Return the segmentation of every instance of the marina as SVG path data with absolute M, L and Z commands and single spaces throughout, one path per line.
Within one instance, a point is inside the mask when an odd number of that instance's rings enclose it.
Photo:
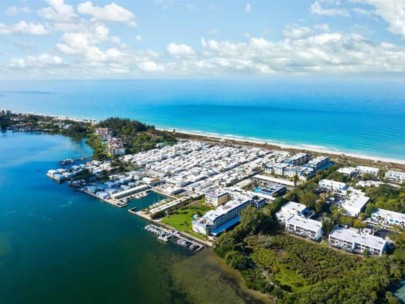
M 154 224 L 149 224 L 145 226 L 145 230 L 152 233 L 156 235 L 159 240 L 164 242 L 166 243 L 172 240 L 172 242 L 180 246 L 188 249 L 193 252 L 197 252 L 204 248 L 205 247 L 201 244 L 193 240 L 191 240 L 185 237 L 179 232 L 175 230 L 168 229 Z

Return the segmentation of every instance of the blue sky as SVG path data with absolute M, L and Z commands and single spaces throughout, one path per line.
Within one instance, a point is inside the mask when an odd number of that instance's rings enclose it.
M 170 78 L 221 77 L 298 77 L 311 75 L 321 77 L 363 76 L 367 75 L 403 77 L 405 70 L 405 0 L 326 0 L 196 1 L 159 0 L 141 1 L 132 0 L 98 1 L 72 0 L 1 0 L 0 7 L 0 79 L 107 78 Z

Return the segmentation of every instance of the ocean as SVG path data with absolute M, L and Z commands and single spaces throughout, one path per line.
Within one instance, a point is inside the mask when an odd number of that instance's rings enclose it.
M 73 190 L 65 184 L 58 185 L 45 175 L 49 168 L 58 168 L 59 159 L 88 155 L 91 151 L 83 142 L 76 142 L 58 135 L 39 135 L 7 132 L 0 135 L 0 303 L 163 303 L 260 303 L 240 288 L 240 278 L 208 249 L 193 255 L 181 247 L 160 243 L 155 236 L 144 230 L 145 221 L 124 209 L 120 209 Z M 148 197 L 130 202 L 130 207 L 142 208 L 159 200 L 159 195 L 151 193 Z
M 40 113 L 99 119 L 115 116 L 133 118 L 162 128 L 210 133 L 219 135 L 236 136 L 265 140 L 275 143 L 309 146 L 342 152 L 396 159 L 405 160 L 405 87 L 401 81 L 387 80 L 306 80 L 302 79 L 282 80 L 98 80 L 0 81 L 0 108 L 7 108 L 15 111 Z

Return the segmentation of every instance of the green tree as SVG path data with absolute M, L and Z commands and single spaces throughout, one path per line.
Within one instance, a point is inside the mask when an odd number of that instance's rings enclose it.
M 300 202 L 308 207 L 308 208 L 313 209 L 314 209 L 316 200 L 318 199 L 318 196 L 312 192 L 307 192 L 303 194 L 300 201 L 302 201 Z

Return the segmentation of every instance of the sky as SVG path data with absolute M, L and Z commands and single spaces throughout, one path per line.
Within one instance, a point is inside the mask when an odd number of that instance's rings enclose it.
M 0 5 L 0 79 L 16 79 L 147 78 L 213 78 L 252 77 L 257 78 L 292 77 L 362 77 L 372 75 L 383 77 L 405 78 L 405 0 L 263 0 L 259 1 L 219 0 L 180 1 L 176 0 L 92 0 L 1 0 Z

